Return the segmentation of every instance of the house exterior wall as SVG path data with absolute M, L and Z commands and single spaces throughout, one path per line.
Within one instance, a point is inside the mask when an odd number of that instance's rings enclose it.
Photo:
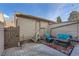
M 40 21 L 40 37 L 42 38 L 45 32 L 48 30 L 49 22 Z
M 40 21 L 40 25 L 41 23 L 40 27 L 43 28 L 47 28 L 48 26 L 48 22 L 42 21 Z
M 47 28 L 49 24 L 48 23 L 47 21 L 42 21 L 34 19 L 25 18 L 19 17 L 15 17 L 16 23 L 15 21 L 17 27 L 18 26 L 19 27 L 20 35 L 20 41 L 27 40 L 34 36 L 36 32 L 38 32 L 39 31 L 40 33 L 40 28 Z
M 40 21 L 36 21 L 35 19 L 35 31 L 38 32 L 39 32 L 40 28 Z
M 75 23 L 75 24 L 67 25 L 67 26 L 62 26 L 62 27 L 54 28 L 54 27 L 51 27 L 52 28 L 51 30 L 52 30 L 51 33 L 51 34 L 56 36 L 57 33 L 66 33 L 66 34 L 71 34 L 73 37 L 76 37 L 79 34 L 78 32 L 79 32 L 79 23 Z M 56 27 L 56 25 L 55 26 Z M 53 25 L 54 26 L 54 25 Z M 58 25 L 57 26 L 58 26 Z M 78 26 L 78 27 L 77 27 Z
M 4 49 L 4 26 L 1 22 L 0 24 L 0 55 L 1 55 Z
M 33 37 L 33 36 L 35 33 L 35 20 L 28 19 L 24 18 L 18 17 L 18 20 L 17 25 L 19 26 L 20 34 L 20 41 L 29 39 L 29 38 Z

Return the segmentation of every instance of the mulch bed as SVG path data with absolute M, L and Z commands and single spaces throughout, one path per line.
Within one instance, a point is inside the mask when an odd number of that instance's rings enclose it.
M 46 45 L 59 51 L 69 56 L 69 54 L 70 56 L 72 52 L 74 47 L 73 45 L 69 45 L 68 47 L 63 47 L 59 45 L 52 43 L 51 45 L 45 41 L 43 40 L 40 41 L 41 43 Z

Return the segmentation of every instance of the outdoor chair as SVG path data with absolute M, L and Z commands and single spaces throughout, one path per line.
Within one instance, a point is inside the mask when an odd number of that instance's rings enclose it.
M 50 43 L 52 43 L 54 39 L 53 38 L 49 32 L 46 32 L 44 35 L 46 41 Z
M 72 36 L 68 34 L 57 34 L 56 37 L 56 39 L 54 39 L 56 44 L 60 45 L 64 47 L 65 47 L 69 46 L 71 42 Z

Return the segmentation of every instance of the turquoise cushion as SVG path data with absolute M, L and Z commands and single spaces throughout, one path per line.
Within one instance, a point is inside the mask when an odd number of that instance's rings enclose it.
M 49 32 L 47 32 L 46 31 L 45 36 L 47 39 L 47 40 L 51 40 L 52 38 Z
M 70 35 L 68 34 L 57 34 L 57 38 L 60 40 L 68 40 L 70 37 Z

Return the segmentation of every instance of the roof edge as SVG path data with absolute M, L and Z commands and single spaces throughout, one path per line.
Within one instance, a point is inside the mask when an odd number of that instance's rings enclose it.
M 23 17 L 27 18 L 36 19 L 49 22 L 54 23 L 56 23 L 54 21 L 46 19 L 40 17 L 29 15 L 21 13 L 16 13 L 14 14 L 18 17 Z

